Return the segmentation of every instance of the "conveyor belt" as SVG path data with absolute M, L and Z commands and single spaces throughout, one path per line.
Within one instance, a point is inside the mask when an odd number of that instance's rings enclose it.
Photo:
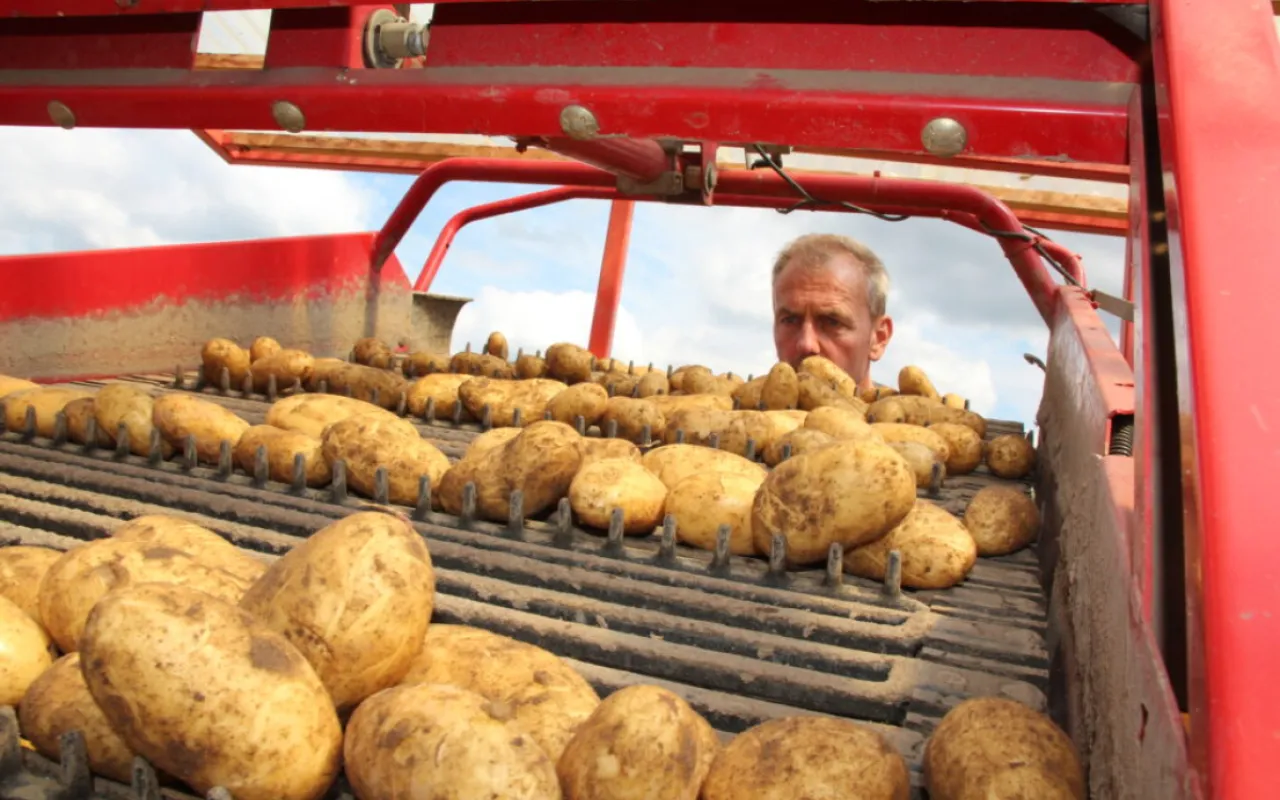
M 845 716 L 868 723 L 888 737 L 908 759 L 918 788 L 921 744 L 944 713 L 958 701 L 977 695 L 1006 695 L 1044 710 L 1048 676 L 1045 605 L 1032 552 L 979 560 L 963 585 L 943 591 L 910 591 L 820 568 L 783 572 L 766 559 L 713 554 L 677 543 L 670 533 L 639 538 L 577 529 L 565 503 L 544 520 L 515 517 L 506 524 L 449 516 L 426 508 L 404 509 L 428 543 L 438 576 L 435 621 L 476 625 L 542 646 L 566 658 L 603 694 L 639 682 L 665 685 L 683 696 L 726 737 L 768 718 L 799 713 Z M 301 488 L 248 476 L 228 463 L 209 467 L 177 455 L 166 461 L 7 431 L 0 433 L 0 544 L 35 544 L 63 548 L 106 535 L 124 520 L 150 513 L 177 513 L 219 533 L 241 547 L 276 556 L 326 524 L 370 502 L 339 487 Z M 933 500 L 958 515 L 978 489 L 998 480 L 982 469 L 947 480 Z M 452 458 L 458 457 L 480 426 L 417 420 L 418 429 Z M 203 387 L 201 396 L 223 404 L 251 423 L 262 422 L 267 399 Z M 28 750 L 23 772 L 0 766 L 0 788 L 20 774 L 28 781 L 57 768 Z M 156 392 L 196 391 L 193 376 L 184 376 L 178 389 L 173 375 L 129 378 Z M 988 437 L 1022 430 L 1018 424 L 989 421 Z

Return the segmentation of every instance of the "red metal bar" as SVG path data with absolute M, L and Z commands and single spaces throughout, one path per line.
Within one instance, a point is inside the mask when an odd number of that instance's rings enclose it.
M 1120 348 L 1135 372 L 1135 425 L 1133 455 L 1135 462 L 1135 506 L 1137 510 L 1131 521 L 1129 548 L 1132 577 L 1141 600 L 1143 617 L 1157 632 L 1162 628 L 1155 623 L 1154 552 L 1155 538 L 1163 526 L 1159 479 L 1160 462 L 1155 343 L 1155 298 L 1152 291 L 1149 244 L 1149 217 L 1146 184 L 1148 178 L 1145 164 L 1147 142 L 1140 94 L 1136 93 L 1131 105 L 1131 164 L 1129 236 L 1126 243 L 1125 296 L 1134 303 L 1135 317 L 1133 324 L 1122 322 Z M 1181 614 L 1183 609 L 1162 609 L 1161 613 Z
M 1175 329 L 1182 333 L 1177 342 L 1187 568 L 1191 735 L 1193 757 L 1212 797 L 1233 800 L 1274 795 L 1280 754 L 1280 685 L 1274 673 L 1280 650 L 1280 535 L 1280 502 L 1276 498 L 1274 465 L 1280 449 L 1280 375 L 1268 367 L 1274 360 L 1275 298 L 1280 297 L 1280 271 L 1275 270 L 1275 232 L 1265 222 L 1280 213 L 1280 164 L 1274 140 L 1263 133 L 1280 129 L 1280 53 L 1271 4 L 1252 0 L 1219 0 L 1210 4 L 1172 0 L 1152 2 L 1154 47 Z
M 597 295 L 589 341 L 589 349 L 598 358 L 606 358 L 610 355 L 617 311 L 620 300 L 634 210 L 634 201 L 629 199 L 613 199 L 611 207 L 597 291 Z
M 673 168 L 673 158 L 664 152 L 660 144 L 652 139 L 610 138 L 583 140 L 560 137 L 552 137 L 545 140 L 545 148 L 554 152 L 635 180 L 641 183 L 647 183 L 655 180 L 665 172 Z
M 390 4 L 376 4 L 294 9 L 277 9 L 272 13 L 263 66 L 268 69 L 295 67 L 328 66 L 355 69 L 364 68 L 364 28 L 370 16 L 378 9 L 394 10 Z
M 19 70 L 168 69 L 191 70 L 195 60 L 195 47 L 203 18 L 195 13 L 103 18 L 82 17 L 55 21 L 40 19 L 5 19 L 5 13 L 0 9 L 0 70 Z
M 922 153 L 905 153 L 897 151 L 882 151 L 859 148 L 851 148 L 815 153 L 858 158 L 991 171 L 1114 183 L 1127 183 L 1129 179 L 1128 165 L 1078 163 L 1035 159 L 964 155 L 943 157 Z

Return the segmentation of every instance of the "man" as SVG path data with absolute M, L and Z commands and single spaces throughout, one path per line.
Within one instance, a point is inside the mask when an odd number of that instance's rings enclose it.
M 789 243 L 777 257 L 773 269 L 774 335 L 778 358 L 797 367 L 806 356 L 821 354 L 846 371 L 857 383 L 860 390 L 875 390 L 870 377 L 870 364 L 882 357 L 893 333 L 892 319 L 885 313 L 889 284 L 884 265 L 870 249 L 848 237 L 831 234 L 806 234 Z

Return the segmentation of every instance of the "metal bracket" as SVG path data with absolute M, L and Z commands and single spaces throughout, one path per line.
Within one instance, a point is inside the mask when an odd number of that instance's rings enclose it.
M 617 176 L 616 185 L 618 190 L 626 194 L 645 195 L 664 195 L 668 196 L 682 194 L 684 190 L 684 176 L 677 170 L 667 170 L 655 180 L 647 183 L 641 183 L 627 176 Z
M 1127 300 L 1109 294 L 1093 288 L 1089 293 L 1089 297 L 1097 307 L 1125 321 L 1133 323 L 1134 319 L 1134 304 Z
M 424 27 L 386 9 L 378 9 L 372 13 L 365 27 L 364 44 L 365 65 L 374 68 L 398 68 L 404 59 L 425 56 L 427 34 Z

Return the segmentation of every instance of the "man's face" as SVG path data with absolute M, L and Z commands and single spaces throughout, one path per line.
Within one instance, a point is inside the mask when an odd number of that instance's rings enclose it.
M 868 304 L 868 287 L 862 269 L 849 255 L 838 255 L 829 260 L 824 268 L 799 268 L 790 263 L 783 269 L 773 288 L 774 334 L 778 358 L 797 367 L 806 356 L 822 355 L 841 367 L 861 386 L 869 385 L 869 366 L 882 356 L 892 333 L 892 320 L 887 316 L 872 320 Z

